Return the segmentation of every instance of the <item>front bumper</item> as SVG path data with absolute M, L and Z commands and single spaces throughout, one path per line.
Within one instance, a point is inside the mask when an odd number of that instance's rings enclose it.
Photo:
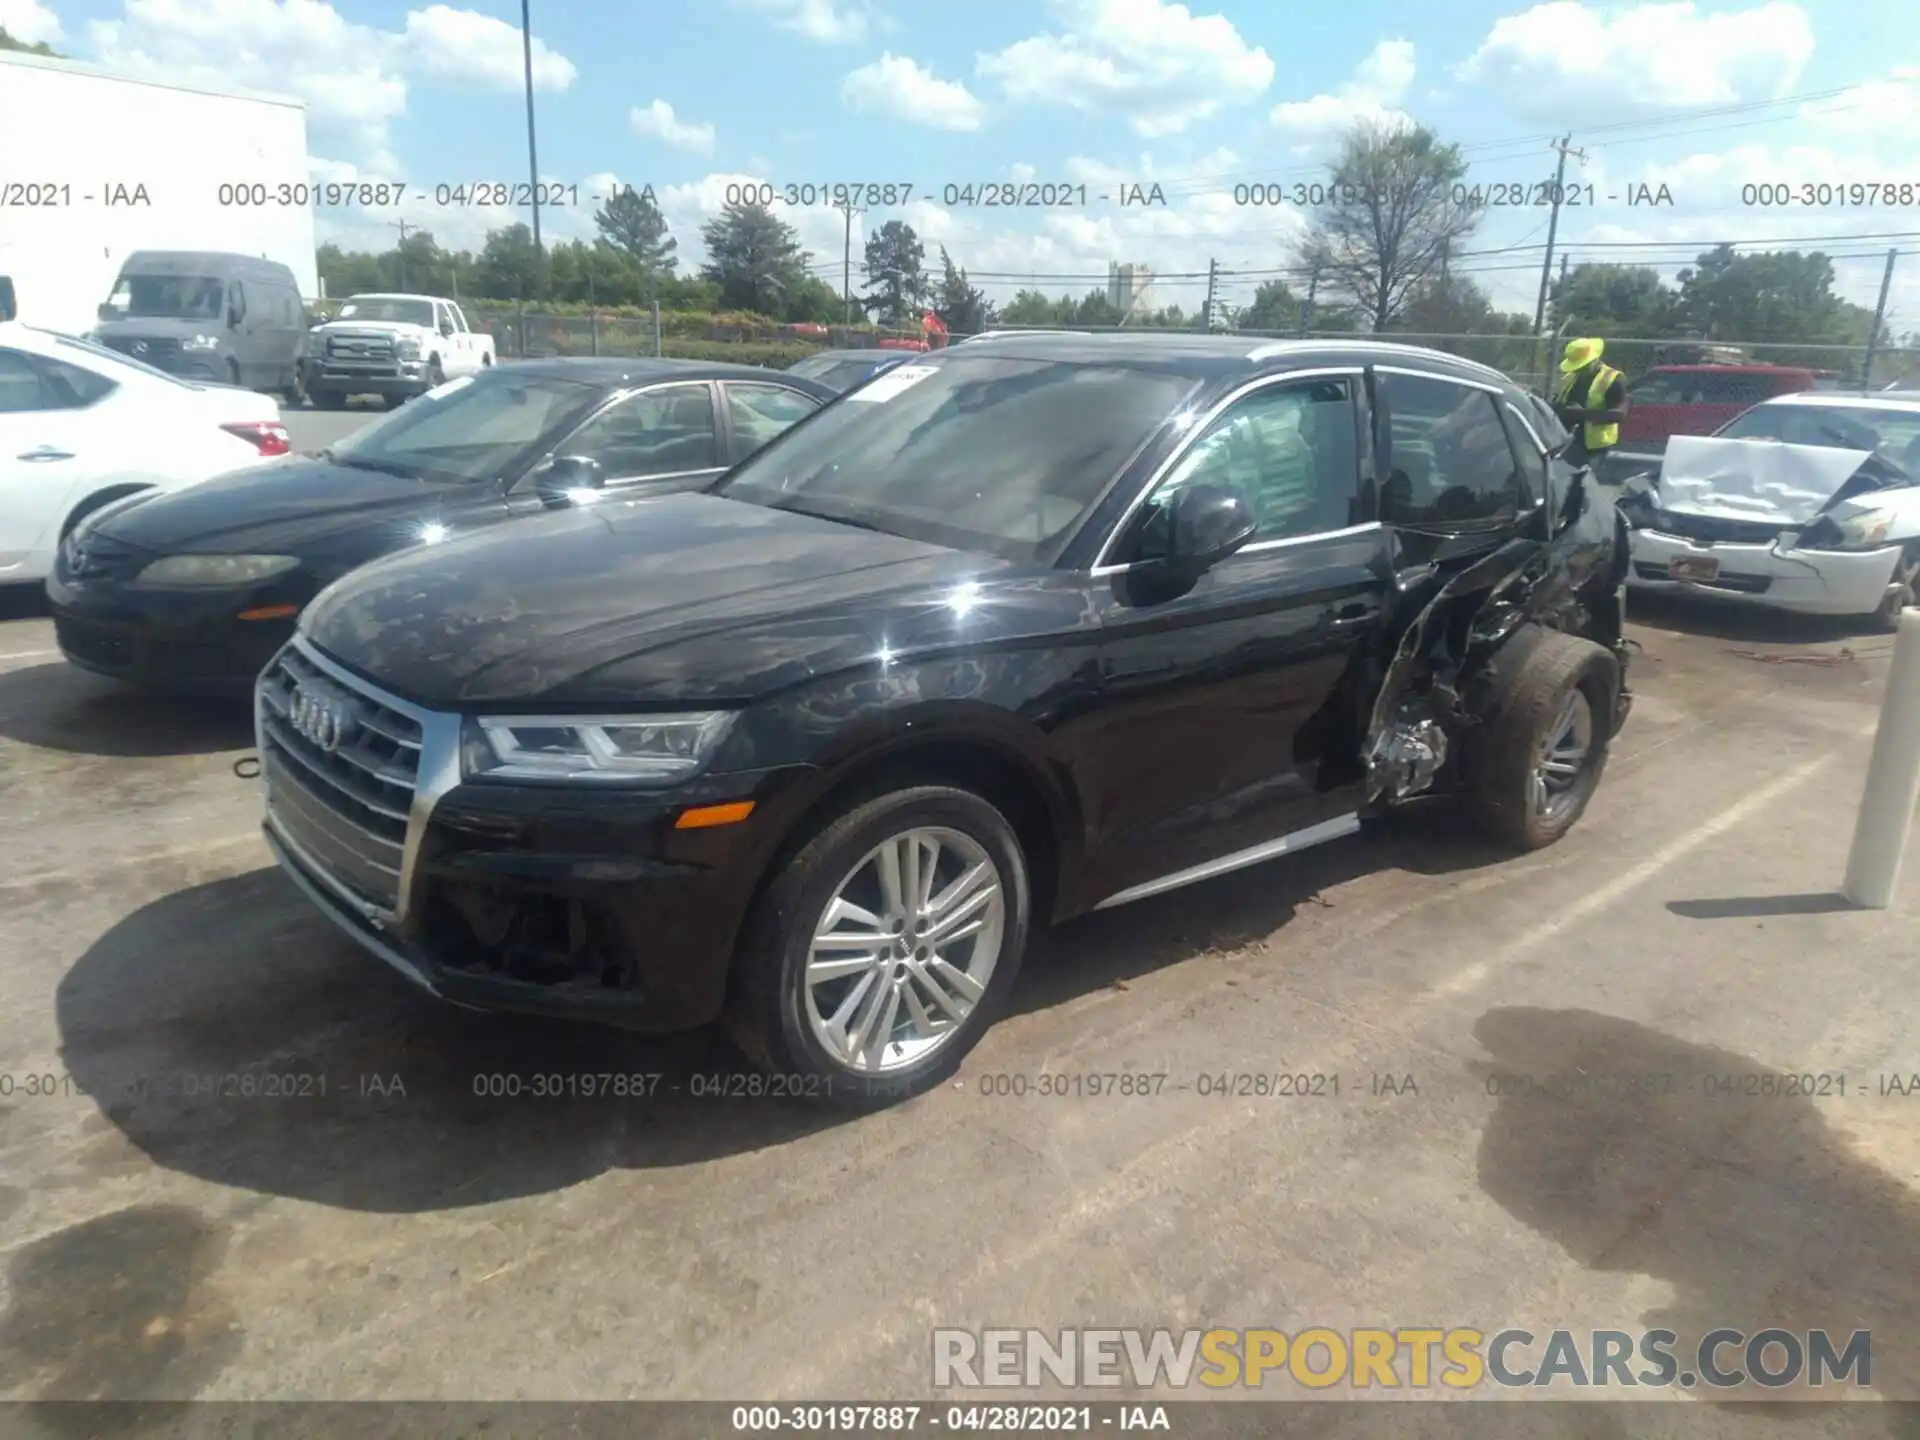
M 411 396 L 421 394 L 431 387 L 425 361 L 407 361 L 397 360 L 363 363 L 334 359 L 314 359 L 307 362 L 305 380 L 308 392 L 337 392 L 345 394 L 379 394 L 385 396 Z
M 461 1006 L 596 1022 L 655 1034 L 696 1028 L 720 1014 L 739 931 L 771 858 L 804 803 L 808 767 L 700 777 L 670 792 L 461 779 L 458 716 L 419 709 L 366 683 L 298 641 L 265 674 L 256 697 L 256 725 L 266 797 L 265 835 L 280 865 L 329 921 L 420 989 Z M 280 676 L 296 660 L 301 688 L 317 682 L 374 704 L 379 726 L 416 735 L 420 751 L 410 800 L 371 796 L 387 805 L 388 822 L 340 803 L 341 790 L 327 779 L 333 760 L 304 748 L 289 723 Z M 683 831 L 674 824 L 685 808 L 745 799 L 756 802 L 747 821 Z M 333 773 L 365 794 L 365 774 Z
M 58 646 L 68 662 L 81 669 L 157 692 L 239 698 L 249 694 L 257 675 L 292 634 L 296 618 L 244 622 L 236 617 L 245 608 L 288 598 L 259 591 L 178 592 L 136 591 L 123 584 L 76 582 L 57 565 L 46 586 Z
M 1776 542 L 1767 545 L 1696 541 L 1651 530 L 1632 531 L 1632 560 L 1627 585 L 1641 591 L 1698 594 L 1808 614 L 1844 616 L 1871 614 L 1885 599 L 1901 549 L 1898 545 L 1865 552 L 1795 549 Z M 1711 582 L 1671 580 L 1670 565 L 1675 558 L 1715 558 L 1719 564 L 1718 578 Z

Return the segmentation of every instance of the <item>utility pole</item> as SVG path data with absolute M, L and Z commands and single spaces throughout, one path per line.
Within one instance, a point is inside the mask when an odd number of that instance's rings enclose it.
M 1303 337 L 1310 332 L 1314 314 L 1320 270 L 1320 266 L 1317 262 L 1310 270 L 1308 292 L 1301 308 L 1301 321 L 1300 326 Z
M 530 20 L 530 0 L 522 0 L 523 40 L 528 140 L 532 238 L 535 251 L 537 290 L 543 298 L 545 293 L 545 269 L 541 233 L 539 184 L 536 146 Z
M 1548 232 L 1535 318 L 1536 335 L 1543 329 L 1557 233 L 1557 222 L 1564 186 L 1564 176 L 1567 157 L 1570 153 L 1584 163 L 1586 157 L 1584 151 L 1570 149 L 1570 132 L 1552 146 L 1558 157 L 1552 194 Z
M 1203 315 L 1203 333 L 1211 333 L 1214 319 L 1218 278 L 1218 267 L 1217 260 L 1210 259 L 1207 295 Z
M 851 232 L 854 215 L 864 212 L 862 208 L 853 206 L 850 201 L 844 201 L 834 208 L 842 209 L 845 222 L 845 231 L 843 257 L 843 296 L 845 304 L 845 324 L 851 327 L 853 307 L 851 291 Z
M 1878 350 L 1880 337 L 1884 324 L 1891 283 L 1898 251 L 1890 248 L 1886 260 L 1871 331 L 1861 372 L 1861 387 L 1863 394 L 1871 384 L 1871 372 Z
M 399 280 L 399 289 L 404 292 L 407 288 L 405 267 L 406 259 L 404 247 L 410 225 L 403 220 L 391 222 L 393 227 L 398 229 L 400 237 L 400 245 L 396 252 L 398 262 Z

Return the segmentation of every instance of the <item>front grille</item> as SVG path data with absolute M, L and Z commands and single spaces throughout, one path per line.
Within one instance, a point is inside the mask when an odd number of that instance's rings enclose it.
M 261 759 L 271 819 L 330 880 L 385 912 L 397 911 L 409 822 L 422 754 L 422 727 L 415 718 L 378 701 L 356 685 L 325 672 L 290 645 L 268 666 L 259 683 Z M 303 695 L 314 704 L 330 706 L 347 720 L 330 735 L 322 724 L 302 723 L 296 697 Z
M 151 364 L 157 364 L 164 359 L 172 359 L 180 354 L 182 342 L 177 338 L 149 338 L 109 337 L 103 342 L 111 349 Z
M 326 358 L 360 362 L 390 361 L 395 356 L 393 338 L 386 336 L 332 336 L 327 339 Z
M 1704 542 L 1755 545 L 1770 545 L 1779 537 L 1784 527 L 1778 522 L 1746 521 L 1663 511 L 1657 512 L 1654 527 L 1663 533 Z
M 1706 588 L 1758 595 L 1766 593 L 1771 583 L 1771 576 L 1729 574 L 1723 572 L 1713 581 L 1691 581 L 1687 583 Z M 1668 581 L 1672 578 L 1666 565 L 1636 561 L 1635 572 L 1642 580 Z

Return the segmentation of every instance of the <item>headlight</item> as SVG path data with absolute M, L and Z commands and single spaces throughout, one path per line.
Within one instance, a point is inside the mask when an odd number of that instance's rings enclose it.
M 149 564 L 137 577 L 136 584 L 165 588 L 212 588 L 245 585 L 269 579 L 296 569 L 300 562 L 296 557 L 273 555 L 210 555 L 171 555 Z
M 1815 542 L 1814 547 L 1841 550 L 1870 550 L 1886 545 L 1888 535 L 1898 518 L 1893 511 L 1882 508 L 1868 508 L 1849 515 L 1841 515 L 1830 512 L 1823 518 L 1831 525 L 1823 525 L 1816 531 L 1810 526 L 1803 543 L 1811 536 Z
M 218 348 L 219 340 L 217 336 L 200 334 L 190 337 L 182 342 L 182 349 L 186 351 L 211 351 Z
M 417 360 L 422 355 L 422 343 L 418 338 L 410 337 L 405 337 L 399 340 L 396 352 L 401 359 L 410 360 Z
M 685 714 L 602 717 L 482 717 L 467 724 L 463 747 L 466 774 L 523 779 L 618 780 L 665 785 L 690 777 L 706 762 L 733 722 L 735 712 L 702 712 Z

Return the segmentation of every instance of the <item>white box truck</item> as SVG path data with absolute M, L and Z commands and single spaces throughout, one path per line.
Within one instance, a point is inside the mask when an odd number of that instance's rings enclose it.
M 318 298 L 314 221 L 304 103 L 296 99 L 132 78 L 80 63 L 0 51 L 0 277 L 9 280 L 18 320 L 79 335 L 92 327 L 128 256 L 141 251 L 220 252 L 277 261 L 290 268 L 304 298 Z

